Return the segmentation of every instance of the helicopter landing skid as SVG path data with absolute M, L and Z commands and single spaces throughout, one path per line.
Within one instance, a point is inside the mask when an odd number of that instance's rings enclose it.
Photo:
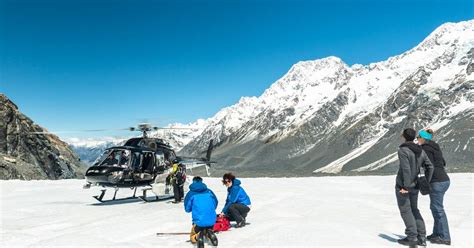
M 155 194 L 154 199 L 147 199 L 147 191 L 151 190 L 153 188 L 144 188 L 146 189 L 142 189 L 143 194 L 142 196 L 138 196 L 139 199 L 145 202 L 153 202 L 165 200 L 173 198 L 173 195 L 165 195 L 161 197 L 160 197 L 156 195 Z
M 101 192 L 101 194 L 97 196 L 93 196 L 95 199 L 102 203 L 115 201 L 124 200 L 136 199 L 137 197 L 135 196 L 136 192 L 136 188 L 135 188 L 133 196 L 129 197 L 116 199 L 116 195 L 118 190 L 118 188 L 115 188 L 114 196 L 113 199 L 109 200 L 103 200 L 103 198 L 105 195 L 106 189 L 102 189 Z

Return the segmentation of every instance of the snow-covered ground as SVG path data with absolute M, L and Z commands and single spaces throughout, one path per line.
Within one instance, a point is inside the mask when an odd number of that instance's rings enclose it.
M 288 247 L 400 247 L 395 240 L 404 235 L 404 227 L 396 205 L 394 189 L 395 176 L 372 176 L 368 177 L 270 178 L 242 178 L 242 184 L 251 197 L 253 205 L 247 219 L 251 224 L 241 229 L 234 229 L 218 234 L 220 247 L 267 247 L 271 246 Z M 98 204 L 91 196 L 99 192 L 98 187 L 87 190 L 82 189 L 83 180 L 61 180 L 59 181 L 0 181 L 1 191 L 1 212 L 0 247 L 21 247 L 25 246 L 58 247 L 193 247 L 187 240 L 188 236 L 176 236 L 156 237 L 155 232 L 189 232 L 191 216 L 184 212 L 182 204 L 171 204 L 167 202 L 143 203 L 139 201 L 111 204 Z M 450 225 L 453 247 L 473 247 L 473 174 L 451 174 L 451 186 L 445 198 L 445 203 Z M 214 190 L 220 200 L 218 210 L 223 206 L 226 192 L 218 178 L 205 178 L 205 182 Z M 421 195 L 419 205 L 429 230 L 432 228 L 433 222 L 429 208 L 429 198 Z M 127 197 L 131 190 L 123 190 L 122 195 Z M 444 247 L 429 244 L 430 247 Z

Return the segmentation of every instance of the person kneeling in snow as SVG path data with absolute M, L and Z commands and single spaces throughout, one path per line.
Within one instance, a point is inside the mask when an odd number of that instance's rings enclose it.
M 229 220 L 237 222 L 236 228 L 242 227 L 246 225 L 246 219 L 247 215 L 250 210 L 251 201 L 244 189 L 240 186 L 241 184 L 240 180 L 236 179 L 232 173 L 227 173 L 223 175 L 222 183 L 227 187 L 228 194 L 225 205 L 220 215 L 221 217 L 225 215 L 228 216 Z
M 218 242 L 217 238 L 212 229 L 216 221 L 216 214 L 215 210 L 218 204 L 218 201 L 214 193 L 202 182 L 202 178 L 198 176 L 193 178 L 193 182 L 189 187 L 190 191 L 186 195 L 184 201 L 185 212 L 192 212 L 192 220 L 193 226 L 191 230 L 190 239 L 193 244 L 198 243 L 202 246 L 204 242 L 203 238 L 207 237 L 213 246 L 217 246 Z

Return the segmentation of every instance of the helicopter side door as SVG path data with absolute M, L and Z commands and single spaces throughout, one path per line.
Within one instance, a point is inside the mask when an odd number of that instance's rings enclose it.
M 154 152 L 144 152 L 142 156 L 143 156 L 143 161 L 141 167 L 141 172 L 150 174 L 154 174 L 153 173 L 155 162 L 155 157 L 153 153 Z
M 155 162 L 155 160 L 153 152 L 144 151 L 146 152 L 135 151 L 133 153 L 131 165 L 131 169 L 134 181 L 138 183 L 151 180 L 153 179 L 153 170 Z
M 130 169 L 134 172 L 139 171 L 139 170 L 141 166 L 143 161 L 143 157 L 141 153 L 142 152 L 134 151 L 132 155 L 132 159 Z

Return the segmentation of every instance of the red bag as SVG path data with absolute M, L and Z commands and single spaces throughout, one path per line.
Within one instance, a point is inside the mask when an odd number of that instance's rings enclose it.
M 217 216 L 216 223 L 214 224 L 213 231 L 216 232 L 226 231 L 230 229 L 231 225 L 230 226 L 230 221 L 225 217 L 221 217 Z

